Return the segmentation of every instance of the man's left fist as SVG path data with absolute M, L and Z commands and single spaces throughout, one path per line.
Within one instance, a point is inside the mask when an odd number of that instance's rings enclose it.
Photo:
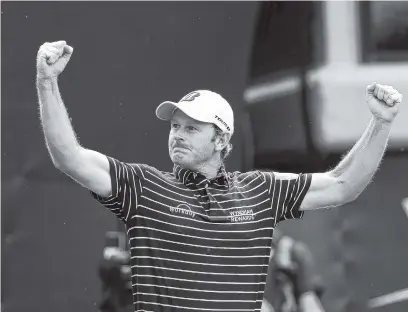
M 402 101 L 403 96 L 396 90 L 393 87 L 376 83 L 367 86 L 366 90 L 367 94 L 367 102 L 372 113 L 377 119 L 387 122 L 392 122 L 399 110 L 399 106 Z

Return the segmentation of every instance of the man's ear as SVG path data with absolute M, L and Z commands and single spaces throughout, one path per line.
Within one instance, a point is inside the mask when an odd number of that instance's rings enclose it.
M 228 144 L 230 140 L 231 136 L 229 133 L 222 133 L 222 134 L 217 136 L 215 143 L 216 143 L 216 149 L 220 151 L 224 149 Z

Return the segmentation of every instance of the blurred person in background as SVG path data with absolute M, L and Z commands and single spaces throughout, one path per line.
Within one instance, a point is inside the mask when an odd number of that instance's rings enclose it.
M 113 248 L 105 247 L 104 256 L 99 266 L 98 271 L 102 286 L 102 297 L 98 305 L 100 312 L 128 312 L 132 311 L 133 304 L 130 259 L 130 251 L 127 249 Z
M 336 167 L 326 172 L 309 174 L 280 173 L 256 170 L 248 172 L 227 172 L 223 162 L 231 150 L 230 139 L 234 132 L 234 114 L 228 102 L 218 94 L 207 90 L 193 91 L 177 102 L 165 102 L 156 107 L 157 118 L 170 121 L 169 154 L 174 165 L 173 172 L 164 172 L 145 164 L 126 163 L 81 146 L 77 139 L 59 91 L 58 78 L 71 58 L 74 49 L 63 41 L 42 44 L 37 55 L 37 88 L 42 125 L 48 150 L 55 167 L 89 190 L 94 198 L 113 212 L 126 226 L 130 244 L 134 310 L 165 311 L 217 310 L 252 311 L 261 309 L 266 276 L 264 272 L 268 262 L 274 228 L 280 221 L 302 218 L 305 211 L 341 206 L 356 199 L 370 182 L 384 155 L 393 122 L 402 100 L 402 95 L 392 87 L 374 83 L 366 87 L 368 106 L 372 114 L 369 125 L 360 139 Z M 118 140 L 135 144 L 135 152 L 142 147 L 131 141 L 130 134 L 118 133 Z
M 126 234 L 120 230 L 116 231 L 110 231 L 106 233 L 106 238 L 107 240 L 103 252 L 103 257 L 98 268 L 98 273 L 102 286 L 102 295 L 98 305 L 100 312 L 127 312 L 132 311 L 133 302 L 132 293 L 131 271 L 130 264 L 130 253 L 128 244 L 126 242 Z
M 263 301 L 261 312 L 325 312 L 320 300 L 324 291 L 324 287 L 320 276 L 316 273 L 313 256 L 308 247 L 303 243 L 283 234 L 280 230 L 275 229 L 274 234 Z

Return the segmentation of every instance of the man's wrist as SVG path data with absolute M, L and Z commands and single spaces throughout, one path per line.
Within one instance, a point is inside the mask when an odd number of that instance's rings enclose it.
M 36 80 L 36 84 L 38 88 L 45 90 L 52 90 L 53 85 L 57 83 L 58 81 L 58 77 L 56 76 L 50 77 L 46 77 L 38 76 L 37 74 Z
M 373 115 L 372 117 L 375 124 L 380 126 L 383 127 L 391 126 L 395 118 L 391 119 L 392 120 L 387 120 L 378 116 Z

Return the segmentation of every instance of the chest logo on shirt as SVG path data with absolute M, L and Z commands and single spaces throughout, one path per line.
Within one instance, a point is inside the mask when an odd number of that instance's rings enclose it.
M 175 213 L 187 215 L 193 218 L 194 218 L 195 214 L 187 204 L 180 204 L 176 207 L 170 207 L 170 211 L 173 213 Z
M 254 214 L 252 209 L 239 209 L 241 210 L 230 211 L 231 218 L 231 222 L 239 222 L 250 221 L 254 220 Z

